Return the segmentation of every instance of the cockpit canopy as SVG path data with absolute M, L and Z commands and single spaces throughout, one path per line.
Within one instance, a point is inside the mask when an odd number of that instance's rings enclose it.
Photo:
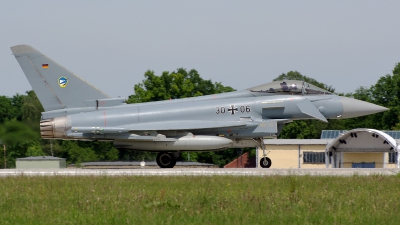
M 267 93 L 271 93 L 271 94 L 275 93 L 280 94 L 303 95 L 307 94 L 320 95 L 328 95 L 333 94 L 325 90 L 308 83 L 303 81 L 293 80 L 285 80 L 281 81 L 276 81 L 251 88 L 247 89 L 252 92 Z

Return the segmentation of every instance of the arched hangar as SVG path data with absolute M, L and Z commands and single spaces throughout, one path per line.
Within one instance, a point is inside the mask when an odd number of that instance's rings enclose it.
M 398 158 L 400 150 L 399 144 L 400 142 L 400 131 L 384 131 L 362 128 L 350 130 L 326 130 L 322 131 L 320 139 L 263 139 L 268 153 L 267 157 L 269 157 L 272 161 L 270 168 L 364 168 L 400 168 Z M 263 152 L 260 147 L 256 152 L 256 158 L 257 168 L 261 168 L 260 161 L 263 156 Z
M 391 157 L 394 158 L 389 160 L 395 161 L 397 169 L 399 166 L 399 146 L 394 138 L 388 134 L 382 131 L 371 129 L 360 128 L 344 132 L 328 143 L 326 149 L 326 154 L 325 159 L 330 159 L 325 161 L 326 167 L 337 168 L 376 168 L 383 167 L 388 160 L 387 157 Z

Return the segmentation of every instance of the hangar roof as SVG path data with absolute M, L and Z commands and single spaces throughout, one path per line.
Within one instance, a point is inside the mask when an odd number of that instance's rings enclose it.
M 397 141 L 392 137 L 388 134 L 382 131 L 371 129 L 361 128 L 359 129 L 355 129 L 341 133 L 341 134 L 327 145 L 326 152 L 376 152 L 397 152 Z
M 334 139 L 338 137 L 339 135 L 344 133 L 348 131 L 349 130 L 323 130 L 321 134 L 321 139 Z M 400 139 L 400 131 L 385 130 L 381 131 L 387 134 L 395 139 Z

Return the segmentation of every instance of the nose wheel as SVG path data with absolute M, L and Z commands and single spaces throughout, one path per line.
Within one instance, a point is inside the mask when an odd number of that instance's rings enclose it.
M 270 158 L 268 157 L 263 157 L 260 161 L 260 166 L 263 168 L 270 168 L 272 164 L 272 162 Z
M 176 159 L 174 155 L 174 154 L 166 152 L 160 152 L 159 154 L 158 152 L 156 159 L 158 166 L 160 166 L 162 168 L 173 168 L 176 164 Z

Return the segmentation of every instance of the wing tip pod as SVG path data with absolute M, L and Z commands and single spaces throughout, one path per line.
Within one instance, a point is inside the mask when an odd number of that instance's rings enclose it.
M 32 47 L 28 45 L 17 45 L 10 47 L 10 48 L 14 55 L 18 54 L 31 53 L 38 53 L 39 51 Z

